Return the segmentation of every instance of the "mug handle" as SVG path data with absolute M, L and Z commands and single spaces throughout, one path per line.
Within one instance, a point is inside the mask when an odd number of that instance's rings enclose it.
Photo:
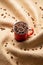
M 34 29 L 33 28 L 29 28 L 28 36 L 30 36 L 34 33 Z

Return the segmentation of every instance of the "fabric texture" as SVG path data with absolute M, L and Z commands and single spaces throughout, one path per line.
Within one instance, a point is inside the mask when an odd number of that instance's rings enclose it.
M 43 0 L 3 0 L 5 1 L 1 0 L 0 1 L 0 65 L 43 65 Z M 18 42 L 15 40 L 14 33 L 14 25 L 16 22 L 20 22 L 18 21 L 22 21 L 27 23 L 29 27 L 33 28 L 34 30 L 34 34 L 32 35 L 26 40 L 22 42 Z

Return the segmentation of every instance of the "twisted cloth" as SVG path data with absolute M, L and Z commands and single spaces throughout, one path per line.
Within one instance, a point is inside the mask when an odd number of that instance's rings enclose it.
M 0 1 L 0 65 L 43 65 L 43 0 L 3 0 L 5 1 L 1 0 Z M 14 28 L 13 30 L 14 26 L 14 25 L 16 22 L 20 22 L 18 21 L 22 21 L 27 23 L 30 28 L 31 26 L 34 30 L 34 34 L 32 35 L 26 40 L 22 42 L 19 42 L 15 40 L 14 33 Z

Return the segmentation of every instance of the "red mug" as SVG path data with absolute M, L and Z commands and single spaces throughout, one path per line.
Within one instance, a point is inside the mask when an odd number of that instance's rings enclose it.
M 17 41 L 24 41 L 25 40 L 34 33 L 34 29 L 29 27 L 28 27 L 27 23 L 23 22 L 17 22 L 14 26 L 14 36 Z

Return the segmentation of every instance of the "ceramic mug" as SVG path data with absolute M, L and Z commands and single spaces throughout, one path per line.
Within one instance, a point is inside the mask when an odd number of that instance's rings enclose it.
M 14 36 L 17 41 L 24 41 L 25 40 L 34 33 L 34 29 L 29 27 L 28 28 L 28 24 L 24 22 L 18 22 L 14 24 Z

